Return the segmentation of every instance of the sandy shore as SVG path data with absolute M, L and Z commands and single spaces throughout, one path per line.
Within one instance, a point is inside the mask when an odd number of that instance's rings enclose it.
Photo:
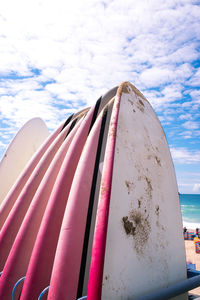
M 187 263 L 191 263 L 196 265 L 196 270 L 199 270 L 200 272 L 200 253 L 196 253 L 195 250 L 195 245 L 193 241 L 189 240 L 185 240 L 186 259 L 186 260 Z M 197 288 L 189 292 L 198 295 L 200 295 L 200 287 Z

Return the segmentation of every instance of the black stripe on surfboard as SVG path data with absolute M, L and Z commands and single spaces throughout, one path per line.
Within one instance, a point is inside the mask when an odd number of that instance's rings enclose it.
M 91 123 L 89 131 L 90 132 L 96 120 L 98 113 L 98 112 L 102 98 L 101 96 L 97 101 L 95 107 L 94 112 Z
M 72 114 L 72 116 L 71 114 L 65 122 L 60 132 L 68 125 L 72 118 L 74 114 Z
M 89 241 L 90 231 L 92 216 L 94 202 L 96 186 L 98 174 L 100 158 L 101 154 L 102 147 L 105 128 L 108 110 L 106 106 L 103 112 L 102 122 L 101 125 L 98 144 L 96 158 L 95 163 L 91 188 L 90 195 L 88 210 L 86 225 L 82 255 L 80 270 L 79 276 L 79 280 L 77 294 L 77 299 L 81 297 L 82 296 L 84 280 L 85 271 L 87 258 L 88 245 Z
M 66 138 L 72 130 L 74 127 L 78 119 L 78 118 L 79 117 L 75 118 L 72 122 L 68 131 L 65 137 Z

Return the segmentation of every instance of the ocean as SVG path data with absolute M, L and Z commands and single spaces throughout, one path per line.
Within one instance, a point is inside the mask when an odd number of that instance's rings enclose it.
M 200 228 L 200 194 L 180 194 L 179 196 L 180 200 L 181 210 L 183 222 L 183 226 L 184 226 L 191 229 Z

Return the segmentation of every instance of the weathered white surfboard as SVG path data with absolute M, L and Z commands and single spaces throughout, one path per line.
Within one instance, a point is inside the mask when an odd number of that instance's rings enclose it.
M 176 282 L 186 279 L 185 251 L 182 233 L 182 221 L 176 180 L 172 160 L 166 139 L 160 123 L 148 101 L 144 97 L 134 86 L 128 83 L 124 83 L 119 87 L 115 101 L 117 101 L 115 109 L 119 109 L 116 127 L 116 134 L 112 177 L 110 181 L 111 191 L 107 207 L 104 202 L 106 193 L 109 189 L 107 177 L 108 167 L 105 154 L 101 186 L 101 191 L 97 213 L 96 227 L 95 231 L 88 291 L 88 300 L 95 299 L 133 299 Z M 98 255 L 105 245 L 105 256 L 102 281 L 98 276 L 101 272 L 99 265 L 104 260 Z M 104 223 L 108 214 L 107 238 Z M 112 152 L 109 141 L 106 150 L 108 154 Z M 115 135 L 114 126 L 109 133 Z M 183 295 L 178 299 L 187 299 L 187 295 Z M 102 236 L 107 240 L 104 246 Z
M 0 193 L 0 204 L 7 194 L 19 175 L 23 170 L 27 163 L 36 151 L 48 136 L 49 132 L 47 127 L 43 120 L 39 118 L 33 118 L 24 124 L 22 128 L 18 132 L 10 144 L 3 157 L 0 163 L 0 180 L 1 184 Z

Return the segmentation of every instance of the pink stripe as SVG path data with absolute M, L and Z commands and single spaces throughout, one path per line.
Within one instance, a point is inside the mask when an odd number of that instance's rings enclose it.
M 109 209 L 111 190 L 113 168 L 115 145 L 117 129 L 117 124 L 119 111 L 120 101 L 120 97 L 116 95 L 112 113 L 110 126 L 108 135 L 108 139 L 106 147 L 104 165 L 101 184 L 101 189 L 98 207 L 97 212 L 97 216 L 93 243 L 91 264 L 90 271 L 87 300 L 101 300 L 101 295 L 103 275 L 104 262 L 106 242 L 108 219 L 109 213 Z

